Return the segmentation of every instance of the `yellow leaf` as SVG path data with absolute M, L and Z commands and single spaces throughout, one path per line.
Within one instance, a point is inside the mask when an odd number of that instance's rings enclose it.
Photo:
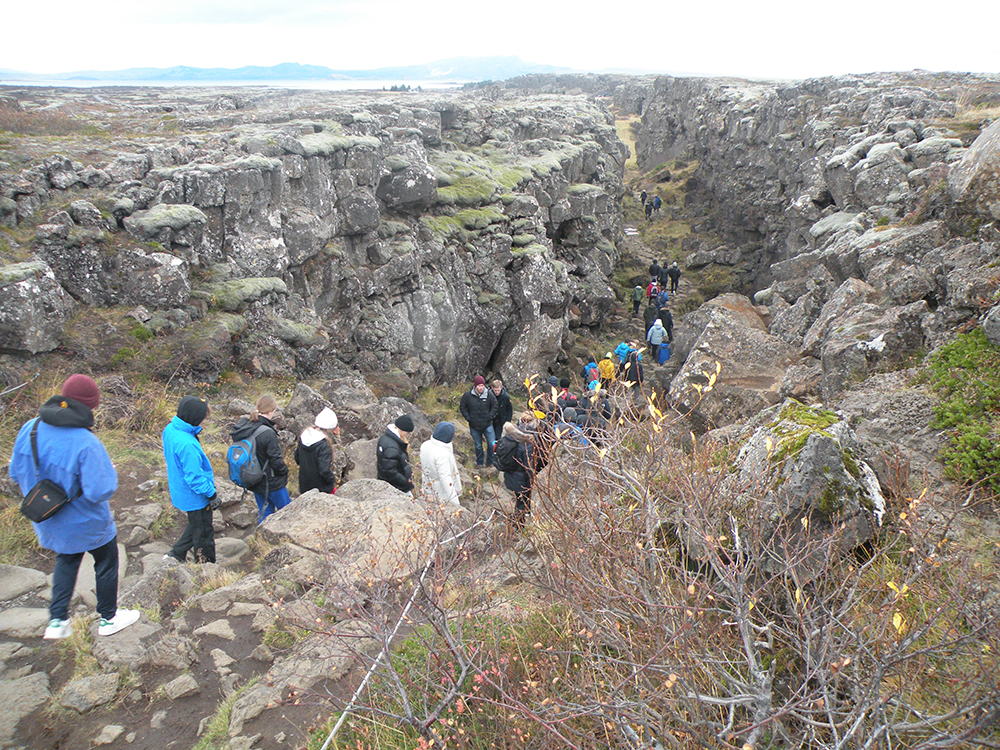
M 688 594 L 693 596 L 695 594 L 696 590 L 695 585 L 690 583 L 687 589 Z
M 801 524 L 804 529 L 808 528 L 809 521 L 808 517 L 803 517 L 801 520 Z
M 753 598 L 749 600 L 749 605 L 748 609 L 752 611 L 754 609 L 755 605 L 755 598 L 754 600 Z
M 530 390 L 531 386 L 531 382 L 530 377 L 526 376 L 524 382 L 525 388 Z
M 897 594 L 899 593 L 899 589 L 895 583 L 891 581 L 890 581 L 886 584 L 888 588 L 889 588 L 896 592 Z
M 546 417 L 545 413 L 539 410 L 535 409 L 533 413 L 537 419 L 542 420 Z
M 895 612 L 893 616 L 893 625 L 899 635 L 903 634 L 905 630 L 906 624 L 905 620 L 899 612 Z

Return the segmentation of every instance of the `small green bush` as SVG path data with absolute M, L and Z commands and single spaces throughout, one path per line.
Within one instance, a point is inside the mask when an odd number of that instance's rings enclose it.
M 995 492 L 1000 492 L 1000 474 L 996 471 L 1000 463 L 1000 433 L 997 416 L 1000 411 L 1000 349 L 988 341 L 983 330 L 978 328 L 969 333 L 960 335 L 932 355 L 928 366 L 931 387 L 941 396 L 941 403 L 936 407 L 933 426 L 949 430 L 949 445 L 941 455 L 952 478 L 973 482 L 983 482 Z

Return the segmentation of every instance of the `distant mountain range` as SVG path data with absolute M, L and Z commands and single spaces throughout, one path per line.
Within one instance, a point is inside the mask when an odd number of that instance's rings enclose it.
M 322 66 L 285 63 L 272 66 L 246 66 L 238 68 L 199 68 L 184 66 L 165 68 L 133 68 L 111 71 L 86 70 L 55 74 L 42 74 L 0 69 L 0 79 L 63 81 L 141 81 L 151 82 L 214 81 L 374 80 L 450 81 L 461 82 L 489 80 L 501 80 L 527 74 L 556 74 L 573 72 L 570 68 L 528 63 L 513 57 L 457 57 L 420 65 L 388 67 L 368 70 L 337 70 Z

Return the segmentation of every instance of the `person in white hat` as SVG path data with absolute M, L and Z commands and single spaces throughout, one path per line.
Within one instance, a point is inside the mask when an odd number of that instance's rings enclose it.
M 332 454 L 330 441 L 327 432 L 339 435 L 338 418 L 330 408 L 324 408 L 315 418 L 314 425 L 306 428 L 301 434 L 295 450 L 294 458 L 299 467 L 299 489 L 301 494 L 313 489 L 332 494 L 335 490 L 336 481 L 332 469 Z

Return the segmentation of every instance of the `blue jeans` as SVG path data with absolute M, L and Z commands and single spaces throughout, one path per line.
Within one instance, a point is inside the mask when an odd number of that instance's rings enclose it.
M 278 490 L 273 490 L 266 496 L 262 493 L 254 493 L 258 509 L 258 523 L 262 522 L 265 518 L 291 502 L 287 486 Z
M 118 576 L 118 562 L 119 556 L 116 537 L 110 541 L 88 553 L 94 558 L 97 605 L 97 611 L 103 619 L 110 620 L 115 616 L 117 611 Z M 52 596 L 49 609 L 50 619 L 66 620 L 80 565 L 84 553 L 66 554 L 61 553 L 56 555 L 56 560 L 52 582 Z
M 476 458 L 476 465 L 480 467 L 484 466 L 484 457 L 483 440 L 486 439 L 485 462 L 488 465 L 494 465 L 493 450 L 493 445 L 495 441 L 495 435 L 493 425 L 491 424 L 481 431 L 470 427 L 470 433 L 474 442 Z

